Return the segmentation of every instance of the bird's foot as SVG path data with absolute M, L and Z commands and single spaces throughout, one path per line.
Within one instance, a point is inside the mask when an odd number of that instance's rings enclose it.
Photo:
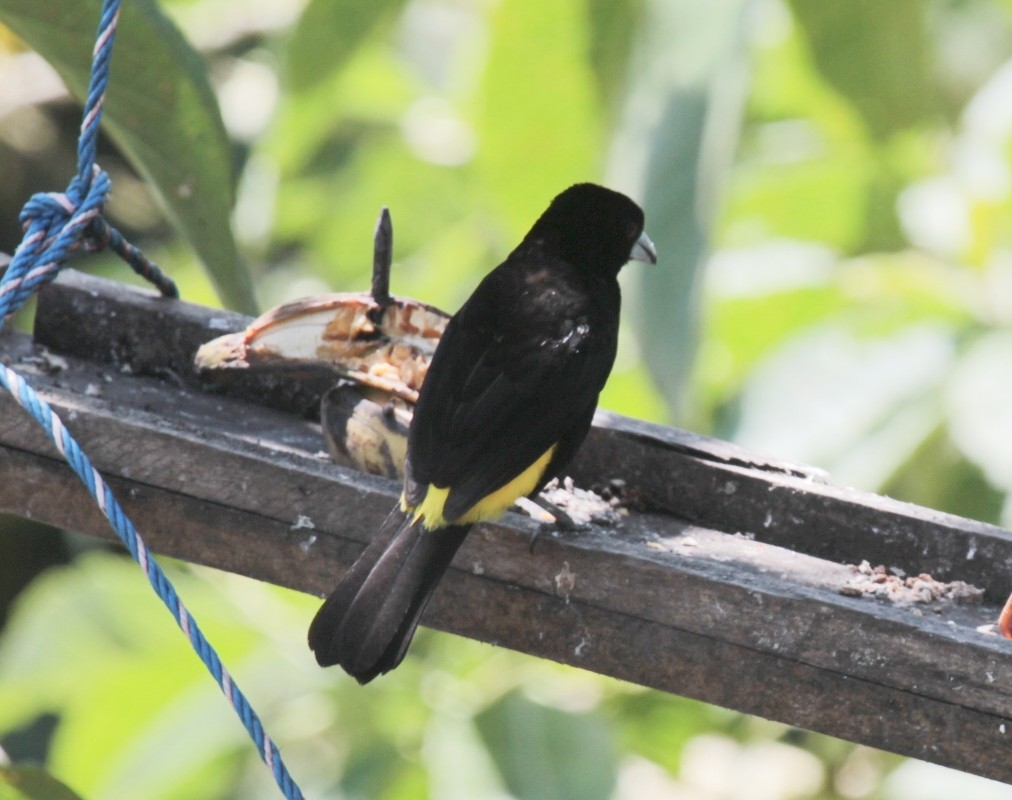
M 579 521 L 555 504 L 540 495 L 531 499 L 534 503 L 549 514 L 554 518 L 553 522 L 554 526 L 562 530 L 570 532 L 586 529 L 590 527 L 590 522 Z

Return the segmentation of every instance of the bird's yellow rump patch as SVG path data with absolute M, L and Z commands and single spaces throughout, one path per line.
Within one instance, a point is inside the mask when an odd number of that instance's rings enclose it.
M 403 511 L 413 513 L 412 524 L 420 519 L 428 530 L 434 530 L 452 524 L 456 525 L 471 524 L 496 518 L 503 513 L 519 498 L 530 494 L 539 483 L 557 446 L 553 445 L 526 469 L 505 485 L 482 498 L 462 515 L 450 521 L 446 520 L 443 513 L 450 488 L 429 485 L 423 500 L 413 508 L 408 507 L 403 493 L 401 499 L 401 507 Z

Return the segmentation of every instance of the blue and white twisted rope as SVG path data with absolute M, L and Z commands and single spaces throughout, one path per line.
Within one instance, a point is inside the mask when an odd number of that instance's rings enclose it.
M 119 15 L 120 0 L 104 0 L 93 56 L 92 72 L 78 146 L 78 171 L 65 193 L 43 193 L 34 195 L 25 206 L 19 218 L 27 231 L 0 283 L 0 328 L 7 316 L 17 310 L 32 293 L 55 278 L 64 261 L 74 252 L 111 248 L 167 296 L 177 297 L 175 284 L 103 219 L 101 212 L 111 183 L 107 174 L 95 165 L 97 137 L 109 72 L 109 66 Z M 285 797 L 291 800 L 302 800 L 303 795 L 287 771 L 277 747 L 264 731 L 262 723 L 179 598 L 170 581 L 154 559 L 102 477 L 50 407 L 14 370 L 0 364 L 0 383 L 40 425 L 87 488 L 125 546 L 138 563 L 239 716 Z

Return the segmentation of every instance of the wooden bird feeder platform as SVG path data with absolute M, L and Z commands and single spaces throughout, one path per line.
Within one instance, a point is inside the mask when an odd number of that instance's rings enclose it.
M 1012 783 L 1012 642 L 990 632 L 1012 585 L 1012 534 L 1002 529 L 831 484 L 817 471 L 764 459 L 727 443 L 602 412 L 571 473 L 579 486 L 606 485 L 619 478 L 646 510 L 630 512 L 619 527 L 543 534 L 529 551 L 537 523 L 517 514 L 475 528 L 425 614 L 426 625 L 633 682 Z M 251 377 L 228 395 L 206 392 L 190 367 L 199 344 L 247 325 L 247 317 L 179 302 L 68 270 L 40 295 L 34 337 L 8 332 L 0 335 L 0 352 L 51 403 L 108 480 L 150 546 L 162 553 L 322 596 L 353 561 L 400 494 L 397 483 L 329 463 L 318 425 L 306 418 L 325 386 Z M 45 436 L 5 394 L 0 396 L 0 510 L 111 539 L 107 523 Z M 896 573 L 970 584 L 984 593 L 900 605 L 866 591 L 873 583 L 902 582 Z M 863 562 L 891 567 L 894 577 L 855 568 Z

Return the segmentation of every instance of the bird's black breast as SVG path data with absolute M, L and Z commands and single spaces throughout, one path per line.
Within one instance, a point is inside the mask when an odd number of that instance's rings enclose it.
M 464 509 L 517 476 L 554 445 L 557 449 L 545 481 L 566 464 L 585 436 L 598 398 L 615 358 L 620 297 L 615 279 L 591 280 L 565 262 L 544 258 L 510 258 L 488 275 L 448 325 L 421 390 L 409 436 L 409 503 L 413 485 L 418 492 L 430 484 L 451 489 L 447 507 Z

